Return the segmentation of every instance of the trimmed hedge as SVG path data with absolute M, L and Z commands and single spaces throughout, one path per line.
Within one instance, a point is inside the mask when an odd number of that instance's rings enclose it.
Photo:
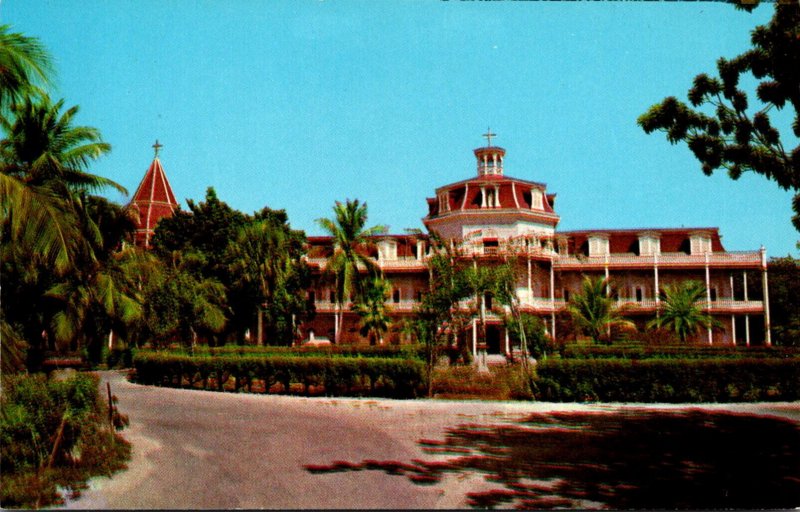
M 661 359 L 639 360 L 611 359 L 551 359 L 538 363 L 535 394 L 537 399 L 547 401 L 658 402 L 676 403 L 717 402 L 791 401 L 800 399 L 800 359 L 759 358 L 739 359 Z
M 199 356 L 288 356 L 335 357 L 339 356 L 346 357 L 367 357 L 408 359 L 413 358 L 422 358 L 423 345 L 388 345 L 384 346 L 354 345 L 327 345 L 288 347 L 284 346 L 244 346 L 228 345 L 220 347 L 214 347 L 202 346 L 196 347 L 192 355 L 187 349 L 170 350 L 166 352 L 177 354 Z
M 133 360 L 137 382 L 152 385 L 209 389 L 219 391 L 231 390 L 252 392 L 254 383 L 258 382 L 266 393 L 276 384 L 281 384 L 283 393 L 291 393 L 293 385 L 300 385 L 303 393 L 310 394 L 312 386 L 323 387 L 326 395 L 372 395 L 399 397 L 414 397 L 423 383 L 423 365 L 419 360 L 392 358 L 352 358 L 227 355 L 229 356 L 192 356 L 164 353 L 150 353 L 138 351 Z M 232 379 L 233 385 L 227 385 Z
M 587 345 L 569 344 L 564 346 L 562 350 L 562 357 L 580 359 L 594 358 L 651 359 L 656 358 L 665 359 L 669 358 L 678 359 L 709 358 L 739 358 L 743 359 L 764 358 L 785 358 L 800 357 L 800 350 L 792 347 L 762 347 L 695 345 L 649 345 L 633 342 L 608 345 Z

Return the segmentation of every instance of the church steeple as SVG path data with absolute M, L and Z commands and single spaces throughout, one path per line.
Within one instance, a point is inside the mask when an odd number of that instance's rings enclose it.
M 477 168 L 479 177 L 488 176 L 503 176 L 503 160 L 505 153 L 505 149 L 496 146 L 492 146 L 491 138 L 497 136 L 489 129 L 483 136 L 487 138 L 487 146 L 475 149 L 474 153 L 477 159 Z
M 136 209 L 139 215 L 139 219 L 135 233 L 135 244 L 149 249 L 155 228 L 160 219 L 167 217 L 171 217 L 178 204 L 173 193 L 158 156 L 162 146 L 157 139 L 154 145 L 154 158 L 138 187 L 131 201 L 131 206 Z

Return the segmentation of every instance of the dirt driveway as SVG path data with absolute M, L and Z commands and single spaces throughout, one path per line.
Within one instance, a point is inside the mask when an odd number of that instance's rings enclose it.
M 419 486 L 404 478 L 376 471 L 311 474 L 303 466 L 370 459 L 406 462 L 426 456 L 417 442 L 421 439 L 441 439 L 447 428 L 466 423 L 490 424 L 521 417 L 532 412 L 617 410 L 628 406 L 491 402 L 409 401 L 315 398 L 220 393 L 141 386 L 127 382 L 121 372 L 101 372 L 102 381 L 109 381 L 123 413 L 128 414 L 132 423 L 123 433 L 134 447 L 129 469 L 110 478 L 95 478 L 80 498 L 67 504 L 68 508 L 184 509 L 279 508 L 465 508 L 465 492 L 491 485 L 480 475 L 448 475 L 435 485 Z M 709 409 L 779 415 L 800 422 L 800 407 L 796 404 L 743 404 L 739 405 L 708 405 Z

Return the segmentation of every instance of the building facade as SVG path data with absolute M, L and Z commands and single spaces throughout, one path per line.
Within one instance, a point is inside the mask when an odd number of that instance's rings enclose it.
M 488 145 L 474 150 L 477 173 L 471 178 L 439 187 L 427 201 L 428 211 L 422 222 L 430 232 L 434 231 L 474 265 L 492 265 L 513 255 L 521 267 L 516 288 L 522 311 L 542 317 L 552 338 L 559 339 L 557 314 L 564 310 L 571 294 L 579 292 L 583 276 L 607 276 L 614 285 L 614 298 L 640 329 L 661 310 L 664 286 L 690 279 L 706 284 L 705 308 L 721 326 L 698 333 L 693 342 L 732 345 L 770 345 L 766 250 L 726 252 L 717 227 L 559 231 L 555 194 L 548 193 L 545 184 L 506 176 L 504 170 L 505 149 L 491 145 L 492 133 L 488 133 Z M 402 319 L 410 316 L 429 285 L 428 258 L 431 252 L 426 234 L 377 236 L 369 253 L 392 288 L 387 305 L 394 321 L 383 342 L 396 343 L 403 341 Z M 316 308 L 316 318 L 300 326 L 303 339 L 336 338 L 335 297 L 332 287 L 322 278 L 333 241 L 330 237 L 309 237 L 308 263 L 320 279 L 308 293 Z M 474 352 L 484 348 L 489 353 L 504 354 L 513 349 L 502 326 L 503 309 L 489 304 L 486 340 L 479 340 L 475 323 L 463 334 L 472 340 Z M 366 343 L 359 333 L 359 318 L 347 304 L 339 338 L 341 343 Z M 464 308 L 475 308 L 478 298 L 462 304 Z
M 545 184 L 506 176 L 504 170 L 505 149 L 491 145 L 491 132 L 486 146 L 475 149 L 476 171 L 473 177 L 437 188 L 427 202 L 427 215 L 421 220 L 429 232 L 435 232 L 471 265 L 496 265 L 512 256 L 518 267 L 516 289 L 521 311 L 542 317 L 552 339 L 563 338 L 567 333 L 559 331 L 558 314 L 564 311 L 571 295 L 580 291 L 583 276 L 611 278 L 615 300 L 640 330 L 661 311 L 664 286 L 690 280 L 704 282 L 706 295 L 703 307 L 717 320 L 719 327 L 699 332 L 691 342 L 721 345 L 770 345 L 766 249 L 732 252 L 724 249 L 717 227 L 681 228 L 602 229 L 559 232 L 556 195 L 548 192 Z M 392 288 L 386 303 L 393 321 L 383 343 L 401 343 L 407 340 L 402 330 L 403 320 L 410 318 L 430 284 L 428 262 L 432 248 L 427 234 L 373 236 L 373 245 L 366 250 Z M 337 339 L 342 343 L 368 343 L 360 333 L 360 319 L 347 303 L 341 327 L 335 320 L 337 308 L 333 286 L 323 277 L 327 259 L 333 250 L 332 237 L 309 237 L 306 260 L 315 276 L 314 285 L 306 292 L 317 313 L 298 327 L 301 340 Z M 154 158 L 130 203 L 139 216 L 134 243 L 148 249 L 158 220 L 171 215 L 179 207 L 157 154 L 161 146 L 156 140 Z M 486 339 L 479 339 L 476 320 L 463 333 L 475 353 L 482 349 L 491 354 L 506 354 L 513 350 L 502 320 L 507 311 L 488 300 Z M 460 304 L 466 310 L 475 310 L 479 301 L 475 297 Z

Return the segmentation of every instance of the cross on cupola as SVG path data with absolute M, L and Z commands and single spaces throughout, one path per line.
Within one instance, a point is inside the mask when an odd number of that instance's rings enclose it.
M 503 160 L 505 153 L 504 149 L 496 146 L 492 146 L 492 138 L 497 135 L 488 128 L 486 133 L 481 135 L 487 139 L 487 146 L 473 150 L 477 159 L 478 176 L 503 176 Z
M 163 145 L 159 143 L 158 139 L 157 138 L 155 142 L 152 146 L 154 149 L 154 154 L 155 152 L 154 158 L 157 158 L 159 154 L 160 150 L 163 146 Z
M 487 147 L 491 147 L 492 146 L 491 142 L 491 138 L 496 136 L 496 134 L 492 133 L 490 129 L 487 128 L 487 133 L 483 134 L 484 135 L 482 136 L 487 138 Z

